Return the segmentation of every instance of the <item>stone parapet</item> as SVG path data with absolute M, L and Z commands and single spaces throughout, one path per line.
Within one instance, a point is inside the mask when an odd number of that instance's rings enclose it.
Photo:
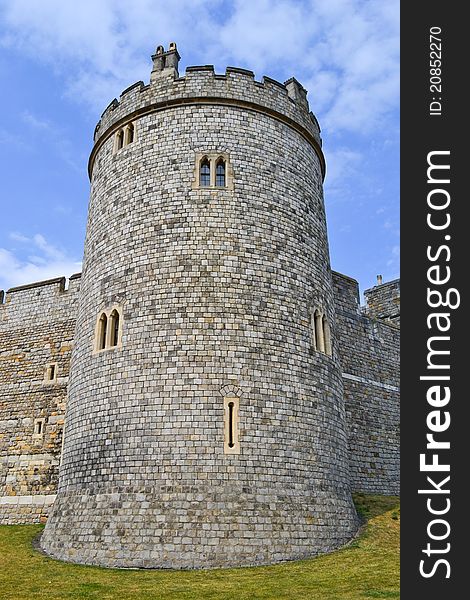
M 305 89 L 293 78 L 283 84 L 265 76 L 261 82 L 255 81 L 253 72 L 243 69 L 228 67 L 224 75 L 216 74 L 212 65 L 187 67 L 185 77 L 179 77 L 176 69 L 163 69 L 147 86 L 142 82 L 138 82 L 124 90 L 119 99 L 114 99 L 104 111 L 96 127 L 94 137 L 95 145 L 90 156 L 89 171 L 91 177 L 96 154 L 103 143 L 120 127 L 142 116 L 180 106 L 214 105 L 236 107 L 244 111 L 263 113 L 296 129 L 312 144 L 320 159 L 323 175 L 325 174 L 325 163 L 321 148 L 320 128 L 315 117 L 309 110 Z

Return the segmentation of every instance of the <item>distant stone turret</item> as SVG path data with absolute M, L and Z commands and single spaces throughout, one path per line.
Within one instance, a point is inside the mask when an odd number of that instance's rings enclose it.
M 400 282 L 398 279 L 385 283 L 382 282 L 382 276 L 377 276 L 377 285 L 365 291 L 364 293 L 366 301 L 365 311 L 368 316 L 398 325 L 400 324 Z

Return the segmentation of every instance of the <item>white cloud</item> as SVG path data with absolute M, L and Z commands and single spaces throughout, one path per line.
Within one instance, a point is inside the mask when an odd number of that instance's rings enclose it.
M 25 110 L 21 115 L 22 120 L 34 133 L 40 144 L 41 150 L 43 152 L 45 141 L 51 144 L 58 156 L 70 167 L 75 171 L 82 174 L 85 168 L 84 166 L 85 162 L 84 157 L 77 156 L 74 146 L 65 132 L 54 123 L 48 121 L 34 114 L 30 110 Z M 28 141 L 31 145 L 32 140 Z
M 5 0 L 2 8 L 6 31 L 1 42 L 50 65 L 64 76 L 66 83 L 64 93 L 93 106 L 94 110 L 102 110 L 111 99 L 136 80 L 149 78 L 149 54 L 157 44 L 175 40 L 192 63 L 217 61 L 219 65 L 233 64 L 255 69 L 259 78 L 262 74 L 273 75 L 273 69 L 282 77 L 296 76 L 310 91 L 312 109 L 321 119 L 323 128 L 329 131 L 348 130 L 367 132 L 383 124 L 384 117 L 398 106 L 399 0 L 366 1 L 362 0 L 286 0 L 235 0 L 231 2 L 212 0 L 175 0 L 166 3 L 147 0 L 100 0 L 82 0 L 79 4 L 58 0 Z
M 303 84 L 309 92 L 308 96 L 309 102 L 315 110 L 315 112 L 326 112 L 336 97 L 341 81 L 341 77 L 340 73 L 319 69 L 311 79 L 303 82 Z
M 0 128 L 0 147 L 4 147 L 10 150 L 13 148 L 21 150 L 23 152 L 29 152 L 29 146 L 21 136 L 16 133 L 12 133 L 6 130 Z
M 12 232 L 8 235 L 11 240 L 23 243 L 27 243 L 30 242 L 30 238 L 27 237 L 20 233 L 16 232 Z
M 327 175 L 325 181 L 325 190 L 328 195 L 340 193 L 345 188 L 350 190 L 349 182 L 351 179 L 352 175 L 356 174 L 363 158 L 361 153 L 354 151 L 346 147 L 340 147 L 326 152 L 327 170 Z
M 4 0 L 3 5 L 3 17 L 5 32 L 0 40 L 0 44 L 10 47 L 50 66 L 65 79 L 64 94 L 91 105 L 94 110 L 103 110 L 112 98 L 138 79 L 148 79 L 150 71 L 150 53 L 154 51 L 157 44 L 175 40 L 182 43 L 197 36 L 203 49 L 213 22 L 207 11 L 209 6 L 214 7 L 214 3 L 191 0 L 182 0 L 162 3 L 146 0 L 135 0 L 131 3 L 126 0 L 81 0 L 80 4 L 55 0 Z
M 45 238 L 40 234 L 35 234 L 33 237 L 33 241 L 36 246 L 42 251 L 47 258 L 54 260 L 62 260 L 66 257 L 63 252 L 47 242 Z
M 40 119 L 28 111 L 24 111 L 21 115 L 24 123 L 25 123 L 34 129 L 39 130 L 50 130 L 52 125 L 48 122 Z
M 68 276 L 81 270 L 81 262 L 74 259 L 58 248 L 48 242 L 42 234 L 36 234 L 31 238 L 14 231 L 8 238 L 22 246 L 12 249 L 0 248 L 0 288 L 5 290 L 16 286 L 57 277 Z M 22 258 L 25 251 L 36 253 Z
M 390 257 L 386 264 L 389 269 L 390 276 L 389 277 L 393 279 L 398 277 L 400 262 L 400 245 L 396 245 L 392 247 L 390 253 Z
M 218 41 L 225 55 L 235 56 L 245 64 L 257 71 L 264 71 L 268 65 L 279 63 L 291 66 L 298 63 L 309 44 L 310 37 L 318 34 L 319 24 L 309 10 L 307 5 L 289 0 L 279 0 L 274 2 L 270 0 L 260 0 L 256 2 L 240 0 L 233 3 L 234 8 L 230 18 L 221 26 Z

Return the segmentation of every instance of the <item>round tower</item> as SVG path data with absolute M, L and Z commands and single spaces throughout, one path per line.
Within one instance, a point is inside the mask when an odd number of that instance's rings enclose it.
M 294 78 L 283 84 L 266 77 L 258 83 L 250 71 L 228 67 L 224 76 L 215 74 L 212 66 L 188 67 L 185 77 L 178 77 L 179 54 L 174 43 L 167 51 L 158 46 L 149 85 L 135 83 L 107 107 L 97 127 L 89 165 L 91 191 L 80 300 L 72 364 L 58 496 L 40 543 L 53 557 L 83 563 L 122 567 L 191 568 L 264 564 L 314 555 L 345 544 L 359 526 L 350 493 L 342 382 L 335 339 L 334 310 L 322 186 L 325 169 L 317 121 L 309 111 L 305 90 Z

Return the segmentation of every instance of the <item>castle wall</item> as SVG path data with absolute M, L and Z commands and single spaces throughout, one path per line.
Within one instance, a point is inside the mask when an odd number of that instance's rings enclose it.
M 399 494 L 399 347 L 400 331 L 395 325 L 364 314 L 359 305 L 359 293 L 357 281 L 333 271 L 338 342 L 342 366 L 350 465 L 353 490 L 368 493 Z M 366 297 L 374 299 L 370 314 L 383 316 L 388 313 L 384 306 L 392 306 L 394 315 L 399 314 L 399 299 L 396 282 L 374 288 Z
M 58 279 L 11 289 L 6 294 L 4 303 L 0 305 L 0 523 L 14 523 L 37 522 L 47 515 L 56 495 L 71 352 L 73 341 L 80 276 L 71 277 L 68 291 L 64 290 L 64 279 Z M 46 381 L 48 365 L 54 365 L 53 379 Z
M 372 318 L 388 321 L 400 326 L 400 280 L 398 279 L 379 285 L 364 291 L 366 305 L 364 309 L 365 313 Z

